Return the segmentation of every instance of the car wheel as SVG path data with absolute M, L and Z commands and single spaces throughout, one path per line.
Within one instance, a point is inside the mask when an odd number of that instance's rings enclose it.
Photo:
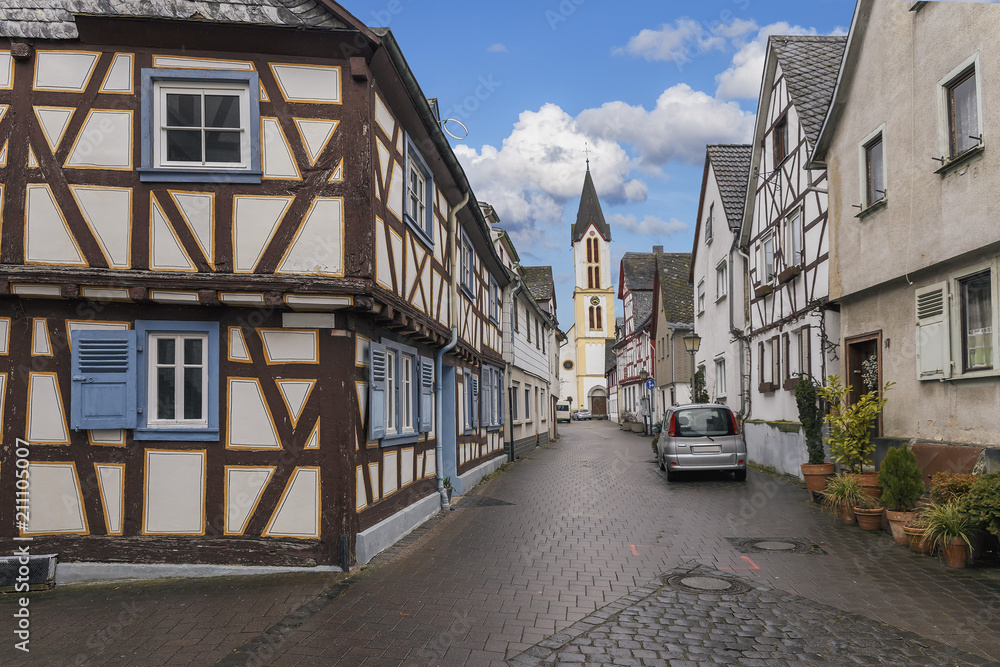
M 678 473 L 676 473 L 672 467 L 666 467 L 666 476 L 668 481 L 671 482 L 677 481 Z
M 736 481 L 745 481 L 747 477 L 747 472 L 744 468 L 744 470 L 734 471 L 734 477 Z

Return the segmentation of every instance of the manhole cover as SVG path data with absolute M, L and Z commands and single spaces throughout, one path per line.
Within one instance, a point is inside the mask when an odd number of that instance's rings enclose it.
M 699 594 L 706 593 L 738 594 L 747 592 L 750 588 L 747 584 L 739 580 L 726 577 L 702 575 L 680 574 L 661 578 L 662 583 L 685 591 Z
M 736 538 L 731 537 L 727 539 L 737 551 L 745 554 L 764 553 L 784 553 L 825 554 L 824 550 L 816 544 L 802 538 L 778 537 Z

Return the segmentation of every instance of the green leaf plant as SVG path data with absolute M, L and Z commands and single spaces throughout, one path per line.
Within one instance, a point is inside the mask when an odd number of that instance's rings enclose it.
M 924 493 L 924 485 L 922 479 L 922 474 L 914 454 L 907 446 L 890 448 L 880 466 L 878 478 L 879 484 L 882 488 L 881 501 L 886 508 L 892 511 L 906 512 L 912 510 L 916 503 Z
M 798 409 L 799 420 L 802 425 L 808 454 L 809 464 L 817 465 L 825 463 L 825 454 L 823 444 L 822 428 L 823 420 L 818 406 L 816 386 L 812 378 L 804 374 L 795 388 L 795 396 Z
M 838 375 L 830 375 L 826 386 L 818 386 L 817 390 L 830 406 L 829 413 L 823 417 L 828 427 L 826 441 L 831 450 L 834 460 L 850 473 L 861 473 L 865 466 L 872 466 L 872 456 L 875 446 L 871 439 L 871 431 L 879 414 L 887 403 L 885 393 L 895 384 L 888 381 L 881 390 L 875 390 L 864 394 L 854 403 L 849 402 L 852 385 L 843 386 Z

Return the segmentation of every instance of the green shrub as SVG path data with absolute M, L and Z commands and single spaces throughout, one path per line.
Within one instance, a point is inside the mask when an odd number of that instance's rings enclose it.
M 959 509 L 985 530 L 996 536 L 1000 537 L 1000 473 L 994 472 L 976 477 L 969 490 L 958 502 Z
M 865 494 L 856 476 L 844 474 L 837 474 L 827 479 L 827 489 L 823 492 L 822 509 L 835 515 L 839 513 L 842 504 L 852 508 L 864 502 Z
M 830 375 L 826 386 L 820 386 L 816 389 L 830 405 L 830 413 L 824 416 L 824 421 L 828 424 L 829 430 L 826 440 L 832 451 L 834 460 L 850 472 L 861 473 L 865 466 L 872 466 L 872 456 L 875 446 L 871 439 L 871 431 L 879 414 L 887 402 L 885 395 L 894 384 L 890 382 L 885 384 L 881 391 L 875 390 L 864 394 L 854 403 L 850 402 L 851 385 L 843 386 L 838 375 Z
M 974 534 L 975 525 L 972 519 L 960 509 L 956 501 L 943 504 L 934 504 L 926 510 L 924 514 L 927 524 L 924 538 L 941 547 L 950 545 L 954 538 L 960 538 L 970 551 L 972 547 L 970 537 Z
M 945 503 L 959 499 L 967 494 L 971 488 L 976 478 L 975 475 L 944 472 L 940 472 L 932 475 L 930 493 L 935 503 Z
M 706 387 L 706 374 L 704 366 L 698 368 L 694 378 L 693 403 L 709 403 L 711 399 Z
M 818 405 L 816 387 L 811 377 L 803 375 L 795 388 L 795 396 L 798 409 L 799 420 L 803 428 L 808 455 L 809 464 L 823 464 L 825 459 L 822 436 L 822 418 Z
M 658 456 L 658 442 L 660 435 L 658 432 L 652 439 L 651 444 L 654 456 Z
M 903 512 L 910 511 L 924 492 L 924 485 L 922 479 L 922 474 L 913 452 L 907 446 L 891 448 L 886 455 L 880 467 L 878 478 L 879 483 L 882 488 L 881 502 L 890 510 Z

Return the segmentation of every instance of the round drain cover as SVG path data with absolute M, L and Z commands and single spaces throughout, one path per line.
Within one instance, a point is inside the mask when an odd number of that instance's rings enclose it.
M 727 590 L 732 587 L 731 583 L 723 579 L 712 577 L 695 576 L 697 577 L 685 577 L 679 582 L 688 587 L 709 591 L 720 591 Z
M 794 543 L 778 541 L 762 541 L 754 543 L 754 546 L 759 549 L 766 550 L 779 551 L 794 550 L 799 546 Z

